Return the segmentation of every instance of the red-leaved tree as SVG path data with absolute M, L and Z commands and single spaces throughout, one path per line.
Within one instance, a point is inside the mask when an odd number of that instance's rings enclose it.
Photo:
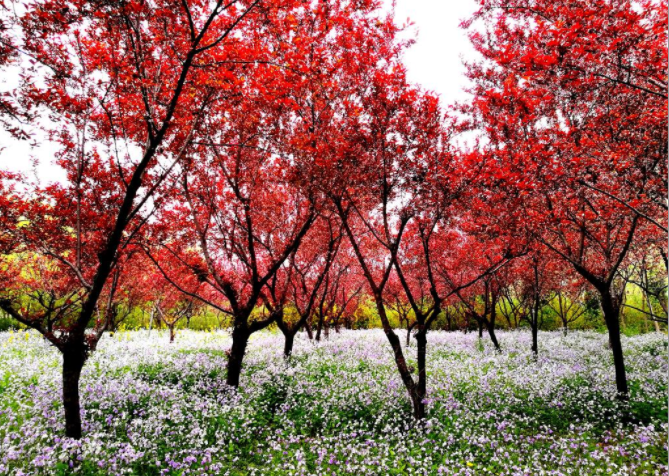
M 507 208 L 516 210 L 536 239 L 575 269 L 599 294 L 614 359 L 617 389 L 621 398 L 627 398 L 628 388 L 621 342 L 619 318 L 624 286 L 615 282 L 629 252 L 641 232 L 666 233 L 667 187 L 667 42 L 667 5 L 663 2 L 605 1 L 580 2 L 537 0 L 482 0 L 480 9 L 473 18 L 472 42 L 484 60 L 468 66 L 475 97 L 468 110 L 475 126 L 486 135 L 492 176 L 506 191 Z
M 55 262 L 57 271 L 73 283 L 56 302 L 54 310 L 40 305 L 27 310 L 19 305 L 15 294 L 3 292 L 0 307 L 15 318 L 45 335 L 63 353 L 63 396 L 67 437 L 81 437 L 80 407 L 78 385 L 82 366 L 103 333 L 88 331 L 103 296 L 131 241 L 141 234 L 142 227 L 161 202 L 162 190 L 196 137 L 202 133 L 202 119 L 212 107 L 223 108 L 231 96 L 240 94 L 251 63 L 273 59 L 263 42 L 265 31 L 275 25 L 290 29 L 284 22 L 291 9 L 300 9 L 301 2 L 252 0 L 236 2 L 186 0 L 179 2 L 113 2 L 63 1 L 13 2 L 12 7 L 0 10 L 3 25 L 11 20 L 13 28 L 3 32 L 3 47 L 18 53 L 24 60 L 15 62 L 23 81 L 13 93 L 25 112 L 44 119 L 36 121 L 46 137 L 58 145 L 57 163 L 66 171 L 65 183 L 26 192 L 25 225 L 11 228 L 21 253 L 36 253 Z M 31 214 L 29 208 L 38 204 L 46 208 L 43 212 Z M 44 325 L 45 312 L 56 325 L 54 329 Z M 73 292 L 78 298 L 75 306 L 68 299 Z M 3 289 L 11 289 L 13 278 L 9 278 Z M 67 318 L 62 318 L 61 307 L 67 307 Z

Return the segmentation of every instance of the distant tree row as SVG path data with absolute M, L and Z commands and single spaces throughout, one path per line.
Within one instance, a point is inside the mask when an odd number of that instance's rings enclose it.
M 605 325 L 599 299 L 583 279 L 560 267 L 560 261 L 539 262 L 524 256 L 515 259 L 476 286 L 472 285 L 467 301 L 457 296 L 446 302 L 433 324 L 433 328 L 449 331 L 488 333 L 485 317 L 494 323 L 493 329 L 513 329 L 530 328 L 535 338 L 537 330 L 560 330 L 566 335 L 570 329 L 599 329 Z M 310 286 L 298 271 L 293 271 L 287 295 L 281 305 L 281 315 L 269 325 L 286 336 L 285 355 L 290 355 L 295 334 L 301 330 L 311 339 L 319 341 L 331 331 L 380 328 L 381 323 L 374 304 L 360 279 L 349 267 L 341 267 L 336 258 L 323 275 L 321 286 Z M 144 278 L 122 284 L 109 311 L 101 309 L 99 319 L 107 323 L 106 331 L 167 329 L 172 342 L 177 329 L 210 330 L 230 328 L 233 323 L 231 316 L 207 305 L 198 299 L 174 290 L 159 273 L 146 274 L 147 263 L 136 262 L 137 273 Z M 665 330 L 667 323 L 667 280 L 661 258 L 651 255 L 631 264 L 618 274 L 616 285 L 621 287 L 622 303 L 620 317 L 623 332 L 634 333 Z M 392 327 L 407 330 L 407 345 L 417 324 L 411 305 L 402 291 L 397 275 L 392 274 L 385 305 Z M 49 292 L 43 286 L 44 281 L 38 271 L 31 270 L 30 257 L 22 256 L 21 271 L 33 275 L 26 283 L 24 300 L 28 308 L 36 306 L 34 299 Z M 0 330 L 26 327 L 5 312 L 0 310 Z M 260 302 L 253 311 L 251 319 L 258 319 L 272 308 Z M 486 310 L 486 300 L 495 302 L 495 318 L 491 316 L 490 302 Z M 428 307 L 431 302 L 429 297 L 421 301 L 421 307 Z M 315 294 L 310 306 L 311 293 L 306 299 L 300 292 L 305 291 Z M 534 352 L 538 352 L 535 341 Z

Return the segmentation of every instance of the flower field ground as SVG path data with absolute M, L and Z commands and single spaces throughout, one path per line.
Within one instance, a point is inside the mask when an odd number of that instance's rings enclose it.
M 0 333 L 0 475 L 117 475 L 196 475 L 205 474 L 248 475 L 479 475 L 667 475 L 667 336 L 659 333 L 623 338 L 632 393 L 626 406 L 616 402 L 612 360 L 605 335 L 592 332 L 540 333 L 540 357 L 535 361 L 530 354 L 530 332 L 499 332 L 502 354 L 474 334 L 435 332 L 429 333 L 428 419 L 419 425 L 412 421 L 408 399 L 398 376 L 387 341 L 381 330 L 335 332 L 324 342 L 312 343 L 300 334 L 291 361 L 282 358 L 283 336 L 268 331 L 252 336 L 239 391 L 230 391 L 224 382 L 229 333 L 181 331 L 172 345 L 165 332 L 122 332 L 106 336 L 85 366 L 81 384 L 85 438 L 79 441 L 62 439 L 63 421 L 60 399 L 60 355 L 35 333 Z

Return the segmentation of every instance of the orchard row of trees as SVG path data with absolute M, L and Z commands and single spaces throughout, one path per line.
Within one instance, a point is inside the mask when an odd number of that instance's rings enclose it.
M 433 324 L 433 328 L 449 331 L 478 331 L 480 337 L 489 332 L 482 316 L 490 316 L 492 309 L 486 310 L 486 293 L 496 303 L 493 329 L 531 329 L 535 338 L 537 330 L 561 330 L 566 336 L 570 329 L 599 329 L 604 323 L 599 300 L 586 281 L 569 275 L 569 270 L 555 268 L 560 262 L 545 263 L 546 268 L 539 268 L 540 263 L 528 262 L 530 258 L 523 256 L 512 261 L 506 266 L 470 288 L 466 302 L 458 295 L 446 302 Z M 282 314 L 269 326 L 286 337 L 285 356 L 290 356 L 295 336 L 299 330 L 316 342 L 341 329 L 368 329 L 382 327 L 375 308 L 360 282 L 360 277 L 345 267 L 338 273 L 332 271 L 324 276 L 325 283 L 311 289 L 315 294 L 314 304 L 309 307 L 299 298 L 299 289 L 308 286 L 294 270 L 293 281 L 283 283 L 288 289 L 288 297 L 282 305 Z M 119 290 L 109 315 L 105 317 L 107 331 L 165 329 L 169 331 L 169 341 L 174 342 L 178 328 L 209 331 L 230 329 L 232 323 L 229 314 L 214 309 L 192 296 L 174 290 L 159 273 L 147 274 L 146 268 L 150 263 L 136 261 L 133 267 L 144 279 L 125 282 Z M 626 287 L 621 297 L 621 326 L 624 332 L 647 332 L 665 329 L 667 322 L 666 276 L 660 257 L 647 256 L 620 272 L 617 285 Z M 416 321 L 411 305 L 402 291 L 397 277 L 393 274 L 385 301 L 392 327 L 406 330 L 406 345 L 410 345 Z M 5 314 L 0 323 L 0 329 L 21 328 L 20 324 Z M 268 310 L 262 302 L 254 309 L 253 318 L 264 315 Z M 429 306 L 429 299 L 425 299 L 420 305 Z M 538 354 L 536 339 L 532 351 Z M 653 258 L 655 266 L 647 265 Z M 26 305 L 32 306 L 29 297 Z
M 61 183 L 42 185 L 5 170 L 0 178 L 0 310 L 40 333 L 63 354 L 63 397 L 67 437 L 81 437 L 79 380 L 82 368 L 103 334 L 134 309 L 150 303 L 153 314 L 170 328 L 204 308 L 225 318 L 233 331 L 226 376 L 229 386 L 237 387 L 250 335 L 275 323 L 285 336 L 288 355 L 295 335 L 303 327 L 319 336 L 328 323 L 346 321 L 364 298 L 374 306 L 417 419 L 425 417 L 427 336 L 437 319 L 477 324 L 502 349 L 494 333 L 498 320 L 526 321 L 532 330 L 535 354 L 541 311 L 550 304 L 568 325 L 585 290 L 597 297 L 609 335 L 619 398 L 629 395 L 619 328 L 626 283 L 635 282 L 647 302 L 636 310 L 666 323 L 667 141 L 667 6 L 663 2 L 510 0 L 480 0 L 480 10 L 464 24 L 481 59 L 468 65 L 472 101 L 443 111 L 436 96 L 407 81 L 401 55 L 410 44 L 397 38 L 401 30 L 375 0 L 326 0 L 136 1 L 108 2 L 72 1 L 29 2 L 2 2 L 0 69 L 21 78 L 20 85 L 0 97 L 0 116 L 5 130 L 20 139 L 41 138 L 54 146 L 54 159 L 68 177 Z M 393 315 L 401 317 L 414 334 L 417 372 L 410 370 Z
M 544 262 L 539 261 L 535 255 L 524 255 L 516 258 L 459 294 L 448 299 L 433 324 L 434 328 L 451 331 L 478 331 L 481 338 L 487 327 L 483 318 L 492 314 L 490 303 L 494 301 L 495 328 L 511 329 L 526 328 L 536 330 L 560 330 L 566 335 L 569 329 L 596 329 L 604 324 L 599 300 L 587 282 L 572 273 L 559 260 L 545 261 L 551 255 L 543 254 Z M 315 277 L 323 282 L 309 283 L 304 272 L 292 258 L 288 266 L 292 267 L 280 282 L 286 296 L 281 305 L 281 313 L 271 325 L 286 336 L 285 355 L 290 355 L 295 334 L 300 330 L 318 342 L 332 330 L 338 332 L 342 329 L 366 329 L 380 327 L 380 320 L 355 268 L 342 262 L 343 254 L 334 256 L 328 268 Z M 137 254 L 132 266 L 135 277 L 119 283 L 114 300 L 106 315 L 97 317 L 106 323 L 106 331 L 166 328 L 172 342 L 179 328 L 202 330 L 229 329 L 232 323 L 230 314 L 208 306 L 202 300 L 174 289 L 143 255 Z M 631 256 L 627 267 L 619 272 L 616 285 L 621 287 L 621 325 L 629 332 L 661 331 L 667 323 L 667 307 L 665 267 L 659 255 L 651 250 L 640 258 Z M 385 300 L 391 324 L 407 331 L 407 346 L 417 322 L 411 304 L 403 292 L 397 274 L 392 274 Z M 30 308 L 37 296 L 47 292 L 48 274 L 43 274 L 39 264 L 29 254 L 15 270 L 30 276 L 24 281 L 25 305 Z M 0 310 L 0 329 L 22 326 Z M 252 312 L 254 320 L 272 308 L 261 302 Z M 420 306 L 430 305 L 430 299 L 422 296 Z M 457 264 L 459 269 L 467 257 L 463 256 Z

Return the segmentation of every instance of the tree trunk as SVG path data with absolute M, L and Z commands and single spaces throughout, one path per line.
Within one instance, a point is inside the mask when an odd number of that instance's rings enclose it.
M 483 336 L 483 324 L 482 320 L 477 320 L 478 328 L 478 336 L 480 340 Z
M 390 325 L 381 293 L 374 294 L 374 300 L 383 328 L 383 332 L 388 340 L 393 351 L 393 356 L 395 359 L 395 364 L 411 401 L 411 405 L 413 409 L 413 416 L 418 419 L 423 417 L 425 413 L 424 406 L 421 398 L 418 398 L 418 389 L 413 379 L 402 350 L 402 342 Z
M 401 345 L 401 341 L 390 325 L 387 316 L 381 293 L 374 295 L 376 307 L 382 323 L 384 332 L 393 350 L 394 357 L 398 371 L 411 400 L 413 411 L 413 415 L 416 419 L 420 419 L 424 417 L 424 406 L 423 399 L 418 396 L 418 388 L 413 379 L 410 371 L 405 360 Z
M 85 353 L 82 348 L 74 350 L 68 350 L 63 353 L 63 370 L 62 379 L 63 391 L 62 395 L 65 418 L 65 433 L 68 438 L 80 439 L 82 435 L 82 430 L 80 410 L 79 382 L 83 366 L 85 362 Z
M 643 293 L 645 299 L 644 300 L 644 310 L 647 304 L 649 312 L 648 310 L 650 316 L 650 320 L 653 322 L 655 329 L 656 332 L 660 332 L 660 327 L 658 321 L 655 319 L 654 312 L 650 298 L 648 293 L 644 290 Z
M 501 352 L 501 347 L 496 337 L 495 331 L 496 311 L 496 296 L 493 294 L 491 298 L 491 305 L 489 311 L 491 317 L 487 320 L 485 314 L 482 319 L 486 325 L 490 338 L 498 352 Z
M 169 333 L 170 343 L 173 343 L 175 338 L 175 336 L 174 325 L 168 325 L 169 329 Z
M 500 352 L 501 352 L 501 347 L 496 337 L 495 331 L 494 322 L 486 322 L 486 326 L 491 340 L 494 345 L 495 349 Z M 482 329 L 481 327 L 480 333 L 480 337 L 481 337 Z
M 284 332 L 283 331 L 285 339 L 284 346 L 284 356 L 287 358 L 291 356 L 293 348 L 294 342 L 295 333 L 290 331 L 291 330 L 288 330 Z
M 312 331 L 311 326 L 308 319 L 307 319 L 304 324 L 304 328 L 307 333 L 309 340 L 313 340 L 314 336 Z
M 426 371 L 426 354 L 427 342 L 426 329 L 421 325 L 415 335 L 417 343 L 417 353 L 418 379 L 416 391 L 416 400 L 414 403 L 414 417 L 417 419 L 421 419 L 425 418 L 425 405 L 424 401 L 426 396 L 426 382 L 427 378 Z
M 150 336 L 153 324 L 155 308 L 152 308 L 150 315 L 149 327 L 148 334 Z
M 319 314 L 318 318 L 317 329 L 317 330 L 315 338 L 316 342 L 321 340 L 321 334 L 323 326 L 323 323 L 324 319 L 322 314 Z
M 563 335 L 566 337 L 568 334 L 568 326 L 566 321 L 564 322 L 563 323 Z
M 532 343 L 532 352 L 535 359 L 538 359 L 538 341 L 539 315 L 541 306 L 540 295 L 540 284 L 538 260 L 535 259 L 533 269 L 534 267 L 534 273 L 535 281 L 534 279 L 533 307 L 531 311 Z
M 530 315 L 531 321 L 532 343 L 531 349 L 535 360 L 538 356 L 538 339 L 539 317 L 539 311 L 540 305 L 539 298 L 535 297 L 533 308 Z
M 533 354 L 535 358 L 538 356 L 538 322 L 536 318 L 536 316 L 535 315 L 532 319 L 531 331 L 532 333 L 532 345 L 531 349 Z
M 228 361 L 227 376 L 226 381 L 227 385 L 234 387 L 238 387 L 239 383 L 242 365 L 243 360 L 250 335 L 246 329 L 238 325 L 233 328 L 232 339 L 233 340 Z
M 620 333 L 620 324 L 619 320 L 620 314 L 620 306 L 610 292 L 610 290 L 600 291 L 602 308 L 608 332 L 610 347 L 613 355 L 617 389 L 619 399 L 624 400 L 628 400 L 629 394 Z
M 384 329 L 384 331 L 393 351 L 397 367 L 401 378 L 409 395 L 412 404 L 413 414 L 414 418 L 419 419 L 424 418 L 424 405 L 421 398 L 419 398 L 417 386 L 415 384 L 411 376 L 411 373 L 407 365 L 402 352 L 400 340 L 397 335 L 390 329 Z

